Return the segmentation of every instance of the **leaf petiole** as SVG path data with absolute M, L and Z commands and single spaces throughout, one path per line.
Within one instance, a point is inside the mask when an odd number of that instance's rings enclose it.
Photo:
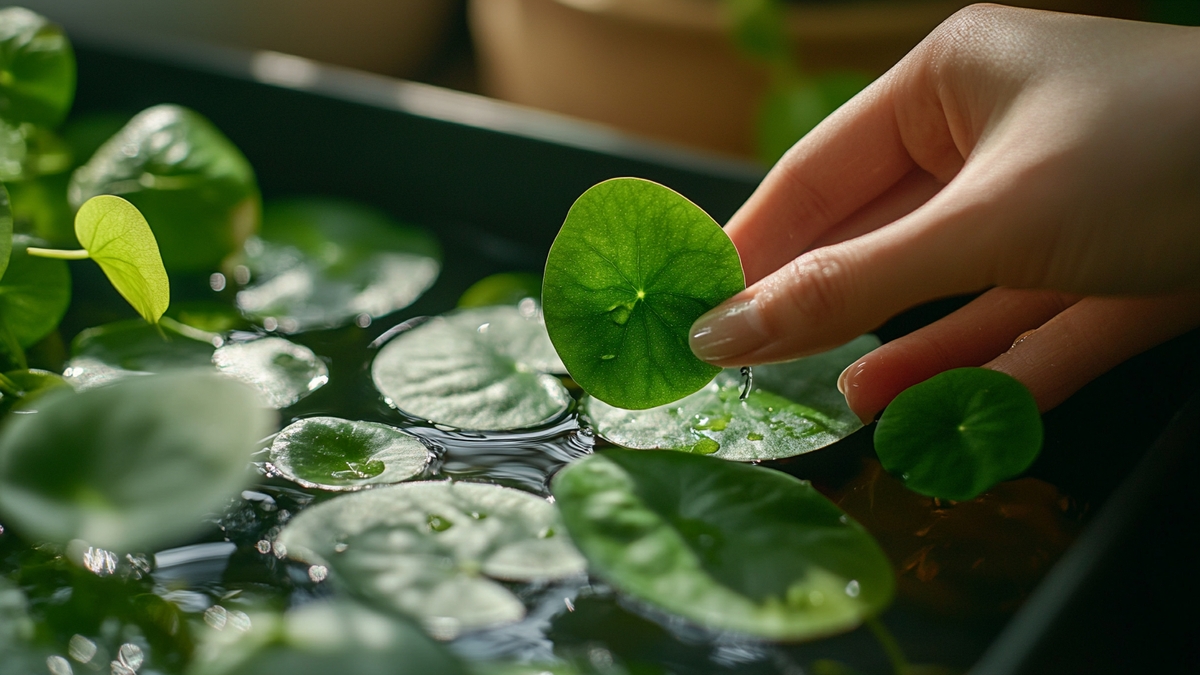
M 33 247 L 29 247 L 25 250 L 27 254 L 40 257 L 67 260 L 81 260 L 90 259 L 90 254 L 86 249 L 70 250 L 50 249 Z

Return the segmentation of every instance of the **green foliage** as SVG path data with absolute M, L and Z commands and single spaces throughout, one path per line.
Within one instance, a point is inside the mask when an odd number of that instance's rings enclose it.
M 309 417 L 291 424 L 277 435 L 270 449 L 270 463 L 284 476 L 306 487 L 337 491 L 360 489 L 371 485 L 397 483 L 419 476 L 430 462 L 430 452 L 419 439 L 401 430 L 384 424 L 327 417 Z
M 462 310 L 432 319 L 397 336 L 382 348 L 372 364 L 372 379 L 389 404 L 412 416 L 463 429 L 486 430 L 520 429 L 536 426 L 565 413 L 572 399 L 558 379 L 545 373 L 564 371 L 537 313 L 523 315 L 517 307 L 497 306 Z
M 11 240 L 12 248 L 8 267 L 0 283 L 0 320 L 21 347 L 29 347 L 54 330 L 58 325 L 70 304 L 71 292 L 71 280 L 67 264 L 63 261 L 32 256 L 25 252 L 33 241 L 22 235 L 14 235 Z
M 99 148 L 87 163 L 75 171 L 67 194 L 73 207 L 78 208 L 90 198 L 104 194 L 120 195 L 137 207 L 151 225 L 167 270 L 183 272 L 206 272 L 214 270 L 259 227 L 260 199 L 253 171 L 241 152 L 202 115 L 180 106 L 159 105 L 137 114 L 121 131 Z
M 558 513 L 552 504 L 531 494 L 494 485 L 471 483 L 421 482 L 373 489 L 344 495 L 302 511 L 289 522 L 277 540 L 291 556 L 309 564 L 325 566 L 343 586 L 380 605 L 420 619 L 429 633 L 446 640 L 464 631 L 517 621 L 525 614 L 523 603 L 495 579 L 510 581 L 554 580 L 582 573 L 586 564 L 566 535 Z
M 616 408 L 589 397 L 581 405 L 597 434 L 616 445 L 639 449 L 672 449 L 739 461 L 756 461 L 791 457 L 824 447 L 863 427 L 836 388 L 837 378 L 843 369 L 879 345 L 879 340 L 868 334 L 834 350 L 786 363 L 753 367 L 754 389 L 744 401 L 740 398 L 745 382 L 737 369 L 727 369 L 702 390 L 679 401 L 643 411 L 630 411 Z
M 525 298 L 531 298 L 540 302 L 542 283 L 542 278 L 534 273 L 495 273 L 478 281 L 468 288 L 459 299 L 457 304 L 458 308 L 470 308 L 497 305 L 515 305 Z
M 295 199 L 270 203 L 265 209 L 261 236 L 246 243 L 244 263 L 252 273 L 253 285 L 237 293 L 238 306 L 249 316 L 259 319 L 272 318 L 285 333 L 344 325 L 362 314 L 374 319 L 410 305 L 436 281 L 441 267 L 441 251 L 438 242 L 426 231 L 399 223 L 381 212 L 355 203 L 324 199 Z
M 71 344 L 71 356 L 63 374 L 75 388 L 82 390 L 101 385 L 131 374 L 165 372 L 171 370 L 211 367 L 214 348 L 211 335 L 205 335 L 170 321 L 164 321 L 156 326 L 139 319 L 111 323 L 87 329 L 77 335 Z
M 759 108 L 756 129 L 756 145 L 759 161 L 771 166 L 793 145 L 824 119 L 870 83 L 872 78 L 863 73 L 852 71 L 837 71 L 810 77 L 789 74 L 775 78 Z
M 784 3 L 780 0 L 724 0 L 734 43 L 744 54 L 768 63 L 791 60 L 791 45 L 786 29 Z
M 674 401 L 702 388 L 721 370 L 696 358 L 689 347 L 688 332 L 696 318 L 746 287 L 736 249 L 717 223 L 695 204 L 668 188 L 642 179 L 622 178 L 603 182 L 587 190 L 573 205 L 548 255 L 543 287 L 543 310 L 549 336 L 572 377 L 591 395 L 616 407 L 642 410 Z
M 9 264 L 12 252 L 13 240 L 13 219 L 9 199 L 9 194 L 4 185 L 0 182 L 0 280 L 2 280 Z
M 924 495 L 954 500 L 964 500 L 974 498 L 998 482 L 1021 474 L 1036 458 L 1042 446 L 1042 423 L 1036 402 L 1026 387 L 1009 375 L 985 368 L 961 368 L 943 372 L 900 393 L 885 410 L 877 425 L 874 438 L 876 452 L 885 469 L 901 478 L 908 488 Z
M 9 371 L 0 376 L 0 413 L 6 413 L 16 406 L 28 407 L 42 395 L 53 390 L 69 386 L 62 377 L 57 374 L 47 371 L 34 369 Z
M 28 123 L 12 124 L 0 118 L 0 180 L 8 182 L 34 179 L 40 176 L 60 173 L 70 168 L 71 162 L 70 150 L 61 139 L 48 129 Z
M 92 259 L 99 265 L 115 288 L 147 322 L 156 324 L 169 305 L 170 286 L 155 237 L 148 223 L 136 207 L 120 197 L 101 195 L 90 199 L 82 205 L 76 215 L 75 224 L 76 237 Z
M 76 539 L 110 550 L 127 551 L 158 546 L 183 539 L 199 528 L 202 516 L 238 492 L 250 477 L 246 470 L 253 447 L 273 427 L 273 415 L 259 405 L 253 392 L 238 383 L 210 374 L 186 372 L 167 375 L 133 378 L 78 394 L 62 388 L 36 400 L 37 413 L 10 417 L 0 432 L 0 516 L 30 537 L 62 543 Z
M 0 9 L 0 117 L 17 123 L 26 122 L 52 127 L 57 126 L 65 117 L 74 99 L 76 72 L 74 55 L 69 42 L 61 29 L 35 13 L 19 7 Z
M 571 536 L 587 558 L 592 572 L 636 599 L 715 631 L 739 633 L 774 640 L 805 640 L 850 630 L 888 606 L 894 590 L 893 572 L 883 552 L 867 532 L 808 484 L 772 470 L 677 452 L 612 449 L 573 463 L 556 475 L 551 488 Z
M 266 337 L 254 340 L 224 344 L 213 352 L 212 361 L 220 373 L 241 381 L 257 390 L 263 403 L 271 408 L 282 409 L 294 404 L 326 384 L 329 379 L 328 366 L 309 348 L 278 337 Z

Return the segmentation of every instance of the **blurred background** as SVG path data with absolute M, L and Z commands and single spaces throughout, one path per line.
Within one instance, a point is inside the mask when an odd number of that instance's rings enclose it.
M 610 125 L 640 135 L 768 165 L 817 122 L 898 60 L 940 22 L 969 2 L 958 0 L 336 0 L 25 0 L 24 5 L 61 23 L 74 34 L 137 34 L 274 51 L 480 94 Z M 1014 0 L 1008 4 L 1122 18 L 1200 25 L 1200 0 Z

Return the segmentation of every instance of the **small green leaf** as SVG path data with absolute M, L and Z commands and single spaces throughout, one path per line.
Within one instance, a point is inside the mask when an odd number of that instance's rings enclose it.
M 614 444 L 634 449 L 674 449 L 738 461 L 755 461 L 787 458 L 827 446 L 862 428 L 862 423 L 846 404 L 844 396 L 837 390 L 837 379 L 844 368 L 881 344 L 873 335 L 866 335 L 831 351 L 786 363 L 753 367 L 753 390 L 745 401 L 740 398 L 744 383 L 739 369 L 728 369 L 700 391 L 674 403 L 641 411 L 620 410 L 588 396 L 582 403 L 583 412 L 599 435 Z
M 268 204 L 265 210 L 261 235 L 246 242 L 244 263 L 251 272 L 252 285 L 237 293 L 238 307 L 248 316 L 258 319 L 274 318 L 280 330 L 291 332 L 344 325 L 355 320 L 378 318 L 410 305 L 436 281 L 441 267 L 441 251 L 436 239 L 421 229 L 401 224 L 380 211 L 353 203 L 326 199 L 295 199 Z
M 166 321 L 156 326 L 139 319 L 132 319 L 86 329 L 77 335 L 71 346 L 71 357 L 64 370 L 64 377 L 78 390 L 85 390 L 133 374 L 160 373 L 173 370 L 211 367 L 215 347 L 210 337 Z
M 253 171 L 242 153 L 204 117 L 181 106 L 159 105 L 137 114 L 122 130 L 99 148 L 87 163 L 74 172 L 67 196 L 75 209 L 91 198 L 103 194 L 120 195 L 136 206 L 150 224 L 161 251 L 162 261 L 168 270 L 186 272 L 212 272 L 259 227 L 261 203 Z
M 3 184 L 0 184 L 0 280 L 2 280 L 7 269 L 12 252 L 13 238 L 13 220 L 8 191 Z
M 893 572 L 882 550 L 862 527 L 850 519 L 808 483 L 768 469 L 675 452 L 610 449 L 566 466 L 552 481 L 552 491 L 571 536 L 587 558 L 592 572 L 636 599 L 714 631 L 739 633 L 774 640 L 805 640 L 847 631 L 880 612 L 891 602 L 894 586 Z
M 900 393 L 885 410 L 877 424 L 874 437 L 876 452 L 884 468 L 901 479 L 912 490 L 928 496 L 960 501 L 974 498 L 998 482 L 1017 476 L 1030 466 L 1041 450 L 1043 434 L 1041 417 L 1035 400 L 1027 388 L 1009 375 L 985 368 L 960 368 L 941 373 Z
M 74 98 L 76 73 L 75 60 L 69 41 L 60 27 L 49 22 L 42 16 L 23 8 L 11 7 L 0 10 L 0 117 L 18 122 L 30 122 L 51 127 L 57 126 L 65 117 Z
M 219 507 L 251 479 L 247 467 L 256 444 L 274 426 L 273 414 L 259 406 L 253 390 L 213 374 L 185 372 L 126 380 L 78 394 L 60 388 L 36 400 L 36 413 L 10 417 L 0 433 L 0 518 L 35 538 L 64 543 L 75 538 L 109 550 L 127 551 L 154 547 L 185 539 L 202 526 L 201 516 Z
M 101 195 L 90 199 L 80 207 L 75 220 L 75 233 L 81 245 L 101 268 L 115 288 L 138 312 L 148 322 L 156 324 L 169 305 L 170 286 L 154 235 L 146 220 L 137 208 L 122 198 L 108 195 Z
M 587 190 L 572 206 L 547 258 L 542 301 L 547 330 L 569 373 L 589 394 L 616 407 L 641 410 L 665 404 L 701 389 L 721 370 L 696 358 L 688 345 L 688 331 L 696 318 L 744 288 L 744 277 L 736 249 L 717 223 L 695 204 L 666 187 L 642 179 L 625 178 L 606 181 Z
M 412 416 L 464 429 L 497 430 L 527 428 L 544 423 L 566 412 L 572 400 L 559 380 L 545 373 L 564 370 L 534 309 L 525 316 L 518 307 L 496 306 L 463 310 L 432 319 L 397 336 L 380 350 L 372 365 L 373 382 L 389 404 Z
M 519 581 L 552 580 L 582 573 L 586 564 L 564 532 L 557 510 L 548 501 L 521 491 L 488 484 L 435 482 L 416 482 L 352 493 L 305 509 L 289 522 L 277 540 L 290 556 L 307 563 L 326 566 L 342 585 L 363 597 L 419 619 L 433 636 L 446 640 L 468 630 L 518 621 L 525 615 L 524 605 L 506 588 L 492 579 Z
M 313 417 L 300 420 L 288 426 L 277 435 L 270 449 L 270 463 L 285 477 L 306 487 L 338 491 L 355 490 L 374 485 L 400 482 L 419 476 L 431 460 L 429 451 L 419 439 L 399 429 L 384 424 L 327 417 Z
M 31 256 L 25 252 L 34 241 L 23 235 L 14 235 L 11 241 L 13 246 L 8 268 L 0 282 L 0 321 L 4 322 L 21 347 L 28 347 L 36 343 L 57 327 L 70 304 L 71 292 L 71 280 L 68 265 L 64 261 Z
M 468 308 L 498 305 L 516 305 L 524 299 L 529 298 L 540 303 L 542 279 L 539 275 L 528 273 L 498 273 L 481 279 L 468 288 L 459 299 L 457 304 L 458 308 Z
M 282 409 L 294 404 L 326 384 L 329 380 L 328 366 L 308 348 L 279 337 L 266 337 L 250 341 L 225 344 L 213 353 L 212 360 L 220 373 L 248 384 L 259 392 L 265 404 L 276 409 Z

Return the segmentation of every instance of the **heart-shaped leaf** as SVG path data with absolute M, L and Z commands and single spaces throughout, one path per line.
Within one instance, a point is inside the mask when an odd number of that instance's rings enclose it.
M 434 283 L 440 271 L 441 252 L 437 241 L 425 231 L 395 221 L 383 213 L 358 204 L 324 199 L 299 199 L 271 203 L 265 208 L 261 235 L 247 242 L 245 264 L 251 272 L 253 285 L 237 293 L 238 307 L 250 317 L 275 320 L 280 329 L 289 332 L 344 325 L 362 316 L 374 319 L 410 305 Z
M 954 500 L 972 499 L 998 482 L 1014 477 L 1029 467 L 1040 452 L 1043 435 L 1041 417 L 1035 400 L 1027 388 L 1009 375 L 985 368 L 960 368 L 941 373 L 900 393 L 885 410 L 876 427 L 874 438 L 876 453 L 885 469 L 901 478 L 908 488 L 924 495 Z
M 821 448 L 840 440 L 863 426 L 837 389 L 837 379 L 844 368 L 881 344 L 873 335 L 865 335 L 834 350 L 790 362 L 753 367 L 754 388 L 746 400 L 741 400 L 744 382 L 738 369 L 727 369 L 702 390 L 674 403 L 640 411 L 618 409 L 588 396 L 581 404 L 582 410 L 600 436 L 617 445 L 639 449 L 674 449 L 739 461 L 755 461 L 790 457 Z
M 76 71 L 74 56 L 69 42 L 62 29 L 34 12 L 18 7 L 9 7 L 0 11 L 0 116 L 18 122 L 30 122 L 51 127 L 57 126 L 65 117 L 74 98 Z
M 401 430 L 387 425 L 362 421 L 353 421 L 330 417 L 313 417 L 300 420 L 290 425 L 277 435 L 270 449 L 270 463 L 286 477 L 304 486 L 337 491 L 354 490 L 373 485 L 401 482 L 419 476 L 431 460 L 429 451 L 419 439 Z
M 544 373 L 563 370 L 534 307 L 527 317 L 518 307 L 498 306 L 464 310 L 434 318 L 395 337 L 381 349 L 372 366 L 374 384 L 391 405 L 412 416 L 459 428 L 481 430 L 523 429 L 544 423 L 566 412 L 572 400 L 558 379 Z
M 564 532 L 557 510 L 546 500 L 511 488 L 475 483 L 419 482 L 373 489 L 344 495 L 302 511 L 290 521 L 276 541 L 293 557 L 311 564 L 324 565 L 344 586 L 375 602 L 420 619 L 432 636 L 448 639 L 466 631 L 519 620 L 526 613 L 523 605 L 509 590 L 492 579 L 515 581 L 553 580 L 581 573 L 586 564 Z
M 279 337 L 266 337 L 250 341 L 227 344 L 215 350 L 212 360 L 219 372 L 248 384 L 260 392 L 264 402 L 272 408 L 281 409 L 294 404 L 328 382 L 329 378 L 328 366 L 308 348 Z
M 888 560 L 870 535 L 806 482 L 772 470 L 677 452 L 611 450 L 575 462 L 557 474 L 551 487 L 570 534 L 589 561 L 590 569 L 618 589 L 641 601 L 715 631 L 728 631 L 774 640 L 805 640 L 850 630 L 885 609 L 892 597 L 895 582 Z
M 123 198 L 107 195 L 100 195 L 85 202 L 76 214 L 75 231 L 77 239 L 92 259 L 99 265 L 115 288 L 147 322 L 156 323 L 169 306 L 170 286 L 154 234 L 139 210 Z
M 25 253 L 32 240 L 22 235 L 14 235 L 8 268 L 0 282 L 0 317 L 21 347 L 29 347 L 40 340 L 58 326 L 70 303 L 71 291 L 71 280 L 68 267 L 65 261 L 32 256 Z
M 541 296 L 547 329 L 569 373 L 589 394 L 614 406 L 630 409 L 645 409 L 675 401 L 702 388 L 721 370 L 696 358 L 689 347 L 688 331 L 696 319 L 746 286 L 736 249 L 717 223 L 700 208 L 669 188 L 641 179 L 625 178 L 606 181 L 590 188 L 574 203 L 548 255 Z
M 256 443 L 273 428 L 274 415 L 261 407 L 252 389 L 210 373 L 184 372 L 126 380 L 78 394 L 60 388 L 36 400 L 36 413 L 12 416 L 0 432 L 0 517 L 33 537 L 63 543 L 77 538 L 104 549 L 127 551 L 162 545 L 185 538 L 201 526 L 201 516 L 219 507 L 249 481 L 248 464 Z

